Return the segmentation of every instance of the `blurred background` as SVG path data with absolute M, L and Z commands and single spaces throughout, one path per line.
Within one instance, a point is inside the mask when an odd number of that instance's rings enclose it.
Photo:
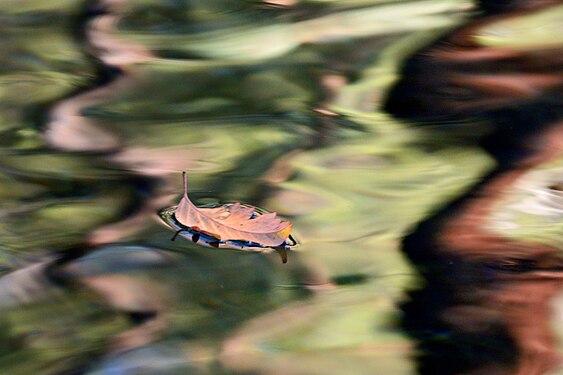
M 435 118 L 420 126 L 409 118 L 398 119 L 382 109 L 392 89 L 404 77 L 403 65 L 422 48 L 479 19 L 493 20 L 471 29 L 476 48 L 525 54 L 551 50 L 539 60 L 552 62 L 549 67 L 529 62 L 511 68 L 514 75 L 560 68 L 563 19 L 562 5 L 491 16 L 471 0 L 100 0 L 96 1 L 0 0 L 0 373 L 9 375 L 118 374 L 272 374 L 297 375 L 563 373 L 556 359 L 563 349 L 563 302 L 557 277 L 539 275 L 540 289 L 514 281 L 497 281 L 497 273 L 521 273 L 485 266 L 467 271 L 463 258 L 438 282 L 402 250 L 402 239 L 427 217 L 472 189 L 498 162 L 476 139 L 488 131 L 487 118 L 470 118 Z M 173 233 L 158 216 L 158 210 L 178 203 L 182 192 L 181 174 L 185 169 L 190 177 L 190 197 L 198 206 L 243 201 L 292 221 L 297 244 L 284 265 L 277 254 L 205 248 L 181 238 L 170 242 Z M 563 158 L 555 157 L 528 170 L 502 194 L 486 224 L 489 231 L 516 241 L 530 241 L 561 251 L 563 244 Z M 527 296 L 539 312 L 533 314 L 550 328 L 531 338 L 531 353 L 540 353 L 540 364 L 522 369 L 522 337 L 509 330 L 512 311 L 523 303 L 486 297 L 497 284 L 509 295 Z M 515 85 L 484 91 L 510 99 L 527 90 Z M 442 71 L 429 69 L 420 74 L 438 83 Z M 561 91 L 542 96 L 542 100 L 560 104 Z M 495 65 L 483 56 L 482 71 L 495 72 Z M 416 109 L 407 101 L 403 109 L 416 117 Z M 415 97 L 426 93 L 412 88 Z

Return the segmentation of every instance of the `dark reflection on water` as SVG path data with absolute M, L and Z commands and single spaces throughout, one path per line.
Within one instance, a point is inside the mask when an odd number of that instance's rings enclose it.
M 530 51 L 509 51 L 482 46 L 472 41 L 477 30 L 504 19 L 521 15 L 518 11 L 533 11 L 559 2 L 508 1 L 503 3 L 507 9 L 495 2 L 483 2 L 486 9 L 493 5 L 495 16 L 485 16 L 432 44 L 407 62 L 403 71 L 404 79 L 392 90 L 386 108 L 400 117 L 423 119 L 439 116 L 460 119 L 471 117 L 486 121 L 493 131 L 479 142 L 497 160 L 497 167 L 464 195 L 421 223 L 403 242 L 403 250 L 421 270 L 427 282 L 424 288 L 410 292 L 410 301 L 403 306 L 405 313 L 403 325 L 420 343 L 419 371 L 423 374 L 544 374 L 558 367 L 561 360 L 551 326 L 553 299 L 560 290 L 563 279 L 563 261 L 560 248 L 517 240 L 489 231 L 487 220 L 497 201 L 502 200 L 513 185 L 532 168 L 559 158 L 563 150 L 561 49 L 535 47 Z M 428 79 L 428 71 L 439 74 L 439 79 Z
M 487 18 L 467 0 L 405 1 L 355 0 L 337 1 L 96 1 L 49 1 L 2 4 L 0 95 L 0 309 L 0 372 L 10 374 L 330 374 L 401 374 L 424 373 L 542 373 L 558 365 L 549 304 L 560 286 L 561 256 L 560 150 L 560 45 L 552 39 L 560 8 L 546 15 L 530 7 L 559 2 L 498 2 L 493 11 L 511 11 L 514 4 L 527 8 L 513 18 L 529 22 L 496 25 L 507 17 Z M 203 248 L 189 241 L 170 241 L 173 232 L 159 221 L 158 211 L 179 201 L 181 170 L 190 172 L 190 197 L 201 206 L 243 201 L 292 220 L 299 243 L 284 266 L 276 255 Z M 413 337 L 422 351 L 414 365 Z M 425 122 L 420 128 L 398 118 Z

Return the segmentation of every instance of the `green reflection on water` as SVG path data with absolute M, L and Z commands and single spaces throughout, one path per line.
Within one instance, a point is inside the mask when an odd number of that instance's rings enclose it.
M 415 272 L 399 252 L 399 238 L 424 216 L 471 185 L 492 164 L 484 152 L 473 146 L 452 146 L 447 139 L 427 135 L 378 111 L 379 103 L 397 75 L 398 64 L 421 45 L 463 20 L 466 1 L 424 1 L 381 5 L 382 1 L 309 1 L 303 17 L 285 18 L 278 13 L 257 13 L 249 1 L 240 3 L 194 1 L 191 9 L 182 9 L 183 2 L 138 1 L 130 6 L 118 32 L 130 40 L 153 48 L 157 56 L 147 62 L 129 67 L 125 84 L 81 112 L 120 139 L 120 149 L 112 153 L 74 153 L 52 150 L 42 143 L 40 112 L 78 87 L 87 88 L 96 71 L 66 23 L 76 16 L 75 2 L 25 2 L 17 6 L 7 3 L 0 6 L 12 22 L 2 30 L 9 38 L 2 38 L 4 67 L 0 76 L 0 143 L 0 257 L 7 270 L 21 269 L 58 251 L 75 251 L 93 231 L 132 214 L 154 194 L 175 202 L 180 189 L 179 171 L 188 169 L 194 199 L 198 203 L 241 201 L 256 204 L 291 219 L 301 244 L 284 267 L 275 254 L 261 255 L 200 248 L 188 242 L 169 242 L 171 233 L 148 214 L 120 229 L 131 231 L 117 240 L 119 246 L 146 246 L 170 254 L 171 266 L 141 268 L 133 260 L 128 270 L 111 269 L 111 250 L 85 263 L 84 270 L 96 270 L 101 280 L 119 275 L 124 285 L 142 285 L 147 297 L 143 309 L 161 297 L 166 325 L 157 339 L 164 344 L 181 342 L 183 356 L 205 366 L 221 362 L 225 372 L 283 369 L 292 374 L 362 374 L 373 368 L 392 374 L 412 374 L 411 345 L 396 327 L 399 301 L 406 287 L 417 283 Z M 104 299 L 102 290 L 89 291 L 87 276 L 74 270 L 71 288 L 21 293 L 31 304 L 9 308 L 1 319 L 2 372 L 11 374 L 52 373 L 86 363 L 96 368 L 97 356 L 106 354 L 115 336 L 131 328 L 124 311 Z M 362 275 L 357 284 L 333 286 L 332 279 Z M 341 86 L 331 89 L 321 82 L 328 75 L 339 75 Z M 313 111 L 318 106 L 346 115 L 342 118 Z M 138 182 L 139 176 L 158 185 L 152 189 Z M 139 296 L 125 287 L 123 300 Z M 351 360 L 355 367 L 340 367 Z

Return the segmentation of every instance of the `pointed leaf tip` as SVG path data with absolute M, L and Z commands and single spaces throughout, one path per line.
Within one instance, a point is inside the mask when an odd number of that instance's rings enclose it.
M 283 264 L 286 264 L 288 260 L 288 257 L 287 250 L 285 247 L 281 246 L 275 248 L 276 251 L 280 256 Z

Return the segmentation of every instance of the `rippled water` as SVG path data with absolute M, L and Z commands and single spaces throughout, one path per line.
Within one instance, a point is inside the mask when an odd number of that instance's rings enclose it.
M 0 373 L 5 374 L 451 374 L 540 374 L 560 370 L 563 207 L 561 143 L 561 79 L 556 76 L 560 63 L 562 6 L 527 10 L 471 30 L 478 54 L 453 50 L 462 62 L 434 63 L 411 57 L 459 27 L 487 16 L 471 0 L 403 1 L 361 0 L 246 1 L 220 0 L 108 0 L 86 1 L 0 1 L 0 275 Z M 203 207 L 242 201 L 291 220 L 298 245 L 290 251 L 285 265 L 275 252 L 259 253 L 202 247 L 172 234 L 157 212 L 178 202 L 182 191 L 181 170 L 190 174 L 190 199 Z M 492 234 L 481 243 L 463 231 L 472 226 L 456 222 L 457 207 L 494 207 L 479 224 Z M 491 144 L 480 140 L 495 126 L 499 128 Z M 521 149 L 505 139 L 520 137 L 527 146 Z M 453 77 L 449 91 L 440 91 L 445 77 Z M 447 244 L 433 235 L 444 232 Z M 489 73 L 503 75 L 491 83 Z M 528 133 L 548 135 L 538 140 Z M 533 131 L 519 131 L 527 123 Z

